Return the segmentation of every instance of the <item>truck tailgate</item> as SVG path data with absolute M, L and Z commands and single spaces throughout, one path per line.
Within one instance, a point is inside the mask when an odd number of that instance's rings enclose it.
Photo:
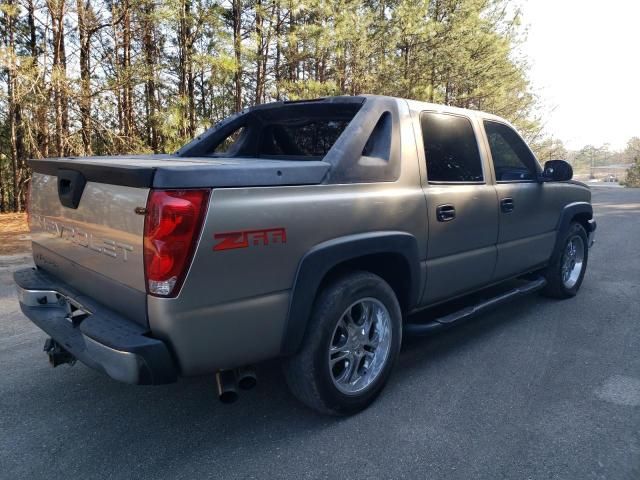
M 34 259 L 37 266 L 51 273 L 83 293 L 140 323 L 146 323 L 146 301 L 143 252 L 144 216 L 136 213 L 136 207 L 145 208 L 149 189 L 87 181 L 75 208 L 63 205 L 59 193 L 58 176 L 36 172 L 32 176 L 29 222 L 32 236 Z

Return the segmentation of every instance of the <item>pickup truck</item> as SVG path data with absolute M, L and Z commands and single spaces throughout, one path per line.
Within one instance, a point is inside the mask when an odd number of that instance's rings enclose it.
M 33 171 L 28 209 L 35 267 L 15 272 L 22 312 L 50 337 L 44 347 L 53 366 L 78 360 L 121 381 L 137 384 L 173 383 L 180 376 L 215 374 L 222 400 L 234 400 L 237 386 L 251 386 L 255 380 L 253 364 L 280 357 L 290 389 L 302 402 L 321 412 L 345 416 L 367 407 L 381 391 L 398 357 L 403 335 L 424 335 L 467 319 L 505 301 L 538 290 L 557 299 L 575 296 L 583 280 L 595 229 L 589 188 L 573 180 L 571 165 L 558 159 L 542 166 L 510 123 L 490 114 L 415 101 L 377 96 L 348 96 L 259 105 L 229 117 L 172 154 L 30 160 Z

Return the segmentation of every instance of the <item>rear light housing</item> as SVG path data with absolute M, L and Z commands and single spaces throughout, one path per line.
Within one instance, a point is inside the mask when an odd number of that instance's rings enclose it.
M 196 244 L 200 234 L 208 203 L 209 190 L 151 190 L 147 202 L 144 229 L 144 261 L 147 292 L 152 295 L 162 297 L 175 297 L 180 290 L 193 256 Z

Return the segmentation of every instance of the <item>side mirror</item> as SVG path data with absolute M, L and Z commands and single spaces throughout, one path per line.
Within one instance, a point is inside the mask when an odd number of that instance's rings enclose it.
M 567 162 L 563 160 L 550 160 L 545 163 L 543 172 L 541 178 L 542 181 L 567 181 L 572 179 L 573 175 L 573 170 L 571 165 Z

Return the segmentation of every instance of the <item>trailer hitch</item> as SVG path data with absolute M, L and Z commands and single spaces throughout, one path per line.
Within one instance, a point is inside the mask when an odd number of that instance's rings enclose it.
M 64 364 L 74 365 L 78 359 L 74 356 L 52 338 L 48 338 L 45 342 L 43 350 L 47 353 L 49 359 L 49 363 L 54 367 Z

